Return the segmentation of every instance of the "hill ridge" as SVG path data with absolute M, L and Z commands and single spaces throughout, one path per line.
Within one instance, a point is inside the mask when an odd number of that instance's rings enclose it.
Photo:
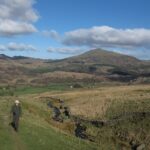
M 117 52 L 112 52 L 101 49 L 93 49 L 77 56 L 73 56 L 68 58 L 57 60 L 48 60 L 38 59 L 20 56 L 8 57 L 4 55 L 1 55 L 2 59 L 0 59 L 1 63 L 0 69 L 1 71 L 1 80 L 0 78 L 1 83 L 7 83 L 12 82 L 16 84 L 28 84 L 26 83 L 35 84 L 47 84 L 53 82 L 63 82 L 80 81 L 84 82 L 88 81 L 95 82 L 102 82 L 107 80 L 109 82 L 114 81 L 129 82 L 133 80 L 136 80 L 141 77 L 143 82 L 144 77 L 146 77 L 146 83 L 149 79 L 150 69 L 150 61 L 141 61 L 134 57 L 116 53 Z M 74 73 L 78 73 L 78 75 L 74 75 Z

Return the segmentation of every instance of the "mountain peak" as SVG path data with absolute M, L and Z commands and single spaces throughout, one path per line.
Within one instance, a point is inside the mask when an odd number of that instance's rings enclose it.
M 103 49 L 94 49 L 89 51 L 88 51 L 80 55 L 69 58 L 67 60 L 71 62 L 81 62 L 85 64 L 95 64 L 117 66 L 133 66 L 142 62 L 136 58 L 131 56 L 125 55 L 115 52 L 108 51 Z
M 123 54 L 117 52 L 105 50 L 100 48 L 98 49 L 93 49 L 88 51 L 83 54 L 83 55 L 87 54 L 85 55 L 96 55 L 107 56 L 111 57 L 109 56 L 113 57 L 111 56 L 115 56 L 122 57 L 120 56 L 125 57 L 130 57 L 131 58 L 139 60 L 137 58 Z

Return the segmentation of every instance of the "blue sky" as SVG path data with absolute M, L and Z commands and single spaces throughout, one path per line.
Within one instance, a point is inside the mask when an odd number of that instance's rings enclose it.
M 150 59 L 150 8 L 149 10 L 150 0 L 35 0 L 1 0 L 0 5 L 0 52 L 10 56 L 19 55 L 41 58 L 57 59 L 77 55 L 91 49 L 100 48 L 129 55 L 134 56 L 140 59 Z

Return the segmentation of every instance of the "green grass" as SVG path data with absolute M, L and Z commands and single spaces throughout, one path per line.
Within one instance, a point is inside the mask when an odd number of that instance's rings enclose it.
M 1 118 L 0 121 L 1 122 L 0 125 L 0 148 L 3 150 L 15 150 L 13 147 L 13 139 L 10 135 L 10 133 L 11 135 L 10 130 L 7 129 L 4 125 L 3 123 L 2 125 L 3 120 Z
M 130 150 L 131 148 L 130 143 L 132 140 L 136 141 L 136 144 L 144 144 L 146 145 L 146 149 L 149 149 L 150 144 L 149 146 L 150 138 L 149 140 L 150 128 L 150 121 L 149 117 L 147 117 L 142 120 L 138 120 L 134 121 L 125 120 L 117 124 L 112 126 L 107 126 L 99 129 L 96 131 L 100 134 L 98 134 L 96 139 L 97 141 L 97 143 L 99 143 L 102 145 L 106 145 L 106 142 L 108 145 L 112 145 L 113 149 L 117 149 L 119 150 L 124 147 L 126 150 Z
M 65 150 L 90 150 L 94 149 L 96 150 L 97 148 L 91 144 L 80 140 L 67 135 L 63 135 L 62 133 L 58 131 L 54 131 L 53 129 L 49 128 L 47 128 L 36 125 L 33 126 L 33 125 L 26 122 L 23 122 L 22 129 L 21 131 L 20 129 L 20 133 L 19 133 L 22 139 L 28 148 L 28 150 Z
M 76 83 L 72 82 L 67 82 L 65 83 L 52 83 L 46 86 L 19 86 L 15 88 L 10 86 L 4 87 L 0 87 L 0 96 L 12 96 L 17 95 L 32 94 L 41 93 L 55 91 L 66 91 L 71 90 L 70 87 L 71 86 L 75 85 L 79 85 L 81 89 L 82 88 L 88 88 L 92 86 L 96 86 L 90 83 L 84 83 L 80 82 Z
M 0 104 L 0 122 L 1 120 L 0 129 L 0 149 L 5 150 L 97 150 L 100 148 L 95 144 L 78 139 L 71 135 L 65 134 L 60 131 L 57 129 L 52 128 L 52 127 L 45 119 L 45 117 L 48 117 L 48 112 L 46 112 L 47 108 L 45 104 L 28 100 L 26 101 L 21 99 L 22 103 L 23 113 L 22 117 L 20 121 L 20 125 L 19 132 L 15 133 L 9 124 L 11 120 L 9 116 L 10 116 L 9 113 L 11 106 L 13 102 L 10 97 L 1 97 Z
M 11 131 L 9 125 L 10 122 L 8 121 L 9 117 L 8 112 L 9 114 L 9 111 L 8 106 L 9 102 L 6 98 L 6 101 L 1 99 L 0 100 L 0 148 L 3 150 L 8 150 L 10 149 L 15 150 L 14 148 L 13 141 L 13 137 L 11 135 Z
M 47 87 L 24 87 L 16 89 L 15 93 L 17 97 L 21 102 L 23 111 L 22 117 L 20 121 L 20 126 L 19 133 L 15 133 L 12 128 L 8 125 L 11 121 L 9 116 L 10 109 L 13 102 L 16 98 L 16 96 L 1 96 L 0 99 L 0 149 L 5 150 L 120 150 L 124 148 L 126 150 L 131 150 L 131 146 L 130 144 L 131 140 L 135 140 L 137 144 L 146 144 L 146 149 L 150 149 L 150 117 L 148 116 L 143 118 L 139 117 L 136 118 L 128 117 L 114 124 L 109 124 L 105 126 L 99 128 L 95 127 L 90 124 L 85 124 L 87 127 L 87 133 L 93 137 L 95 144 L 94 143 L 76 138 L 73 134 L 73 132 L 67 132 L 67 125 L 62 127 L 61 125 L 53 122 L 51 122 L 50 110 L 47 106 L 45 100 L 38 99 L 38 95 L 30 95 L 36 93 L 41 93 L 47 91 L 53 91 L 52 88 L 59 92 L 58 86 L 54 85 L 51 89 L 51 86 Z M 130 112 L 149 112 L 150 108 L 150 103 L 149 94 L 148 90 L 141 90 L 139 91 L 134 90 L 129 94 L 131 94 L 127 100 L 115 99 L 108 108 L 106 112 L 105 117 L 107 120 L 111 120 L 115 117 Z M 67 84 L 60 86 L 62 88 L 62 92 L 67 90 L 68 85 Z M 71 131 L 75 131 L 73 129 L 74 126 L 68 126 L 71 127 Z M 136 97 L 132 98 L 131 99 L 131 95 Z M 114 94 L 112 97 L 116 96 Z M 140 98 L 144 96 L 144 98 Z M 144 95 L 147 94 L 147 96 Z
M 15 92 L 14 91 L 15 95 L 30 94 L 41 93 L 51 91 L 63 91 L 69 88 L 69 86 L 64 84 L 50 84 L 52 85 L 37 87 L 39 86 L 33 87 L 35 86 L 25 87 L 17 88 Z
M 50 84 L 46 86 L 21 86 L 19 87 L 20 86 L 16 87 L 18 88 L 10 87 L 7 89 L 4 87 L 5 88 L 1 87 L 0 90 L 0 96 L 11 96 L 16 95 L 31 94 L 40 93 L 54 91 L 64 91 L 70 88 L 70 84 L 66 84 L 62 83 L 64 84 Z
M 109 145 L 114 145 L 120 149 L 123 147 L 130 150 L 131 148 L 130 143 L 133 139 L 137 145 L 144 144 L 146 145 L 146 149 L 149 149 L 150 147 L 150 137 L 149 139 L 150 131 L 150 116 L 148 115 L 144 116 L 146 117 L 138 116 L 132 116 L 132 113 L 136 113 L 149 112 L 150 104 L 150 99 L 144 99 L 140 101 L 133 101 L 127 100 L 123 102 L 124 101 L 114 101 L 110 106 L 106 113 L 106 118 L 109 120 L 113 119 L 115 117 L 119 117 L 117 118 L 121 120 L 119 121 L 117 121 L 112 124 L 106 126 L 100 129 L 100 128 L 96 131 L 99 133 L 97 137 L 97 142 L 101 142 L 105 144 L 107 138 Z M 103 135 L 105 138 L 102 140 L 101 141 Z

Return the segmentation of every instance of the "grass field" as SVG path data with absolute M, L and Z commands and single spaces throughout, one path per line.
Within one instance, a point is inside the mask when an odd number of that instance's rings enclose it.
M 131 144 L 132 140 L 136 145 L 144 144 L 146 150 L 150 150 L 150 116 L 140 117 L 136 115 L 136 118 L 132 117 L 124 116 L 129 113 L 146 113 L 150 112 L 150 85 L 134 85 L 130 86 L 117 86 L 111 87 L 107 86 L 103 87 L 74 89 L 72 90 L 65 88 L 59 89 L 55 85 L 54 90 L 45 88 L 30 89 L 30 88 L 18 89 L 13 96 L 4 95 L 0 97 L 0 122 L 1 120 L 0 129 L 0 149 L 5 150 L 75 150 L 131 150 L 132 146 Z M 104 126 L 99 128 L 95 127 L 90 124 L 84 124 L 88 127 L 86 133 L 92 136 L 95 142 L 90 142 L 86 140 L 82 140 L 77 138 L 73 135 L 74 128 L 74 124 L 70 121 L 63 123 L 57 123 L 51 120 L 51 110 L 47 107 L 46 102 L 48 97 L 53 97 L 63 99 L 66 105 L 70 108 L 71 114 L 76 116 L 90 120 L 99 120 L 108 121 L 119 116 L 123 116 L 122 120 L 113 124 Z M 10 109 L 15 99 L 19 99 L 21 102 L 23 110 L 23 114 L 20 121 L 20 128 L 18 133 L 14 132 L 9 124 L 11 120 L 10 113 Z
M 52 128 L 50 124 L 46 121 L 45 120 L 45 116 L 46 118 L 48 114 L 46 107 L 41 104 L 32 102 L 31 101 L 29 102 L 25 100 L 20 98 L 22 100 L 23 114 L 23 115 L 20 121 L 20 129 L 18 133 L 15 132 L 9 125 L 10 121 L 11 121 L 9 113 L 9 109 L 11 106 L 13 101 L 14 100 L 9 97 L 3 97 L 0 102 L 1 111 L 0 114 L 1 125 L 0 126 L 0 148 L 3 150 L 46 150 L 69 150 L 73 149 L 74 150 L 79 149 L 83 150 L 98 149 L 95 145 L 88 142 L 82 141 L 79 139 L 77 139 L 70 135 L 65 134 L 58 129 L 56 128 L 57 129 Z

